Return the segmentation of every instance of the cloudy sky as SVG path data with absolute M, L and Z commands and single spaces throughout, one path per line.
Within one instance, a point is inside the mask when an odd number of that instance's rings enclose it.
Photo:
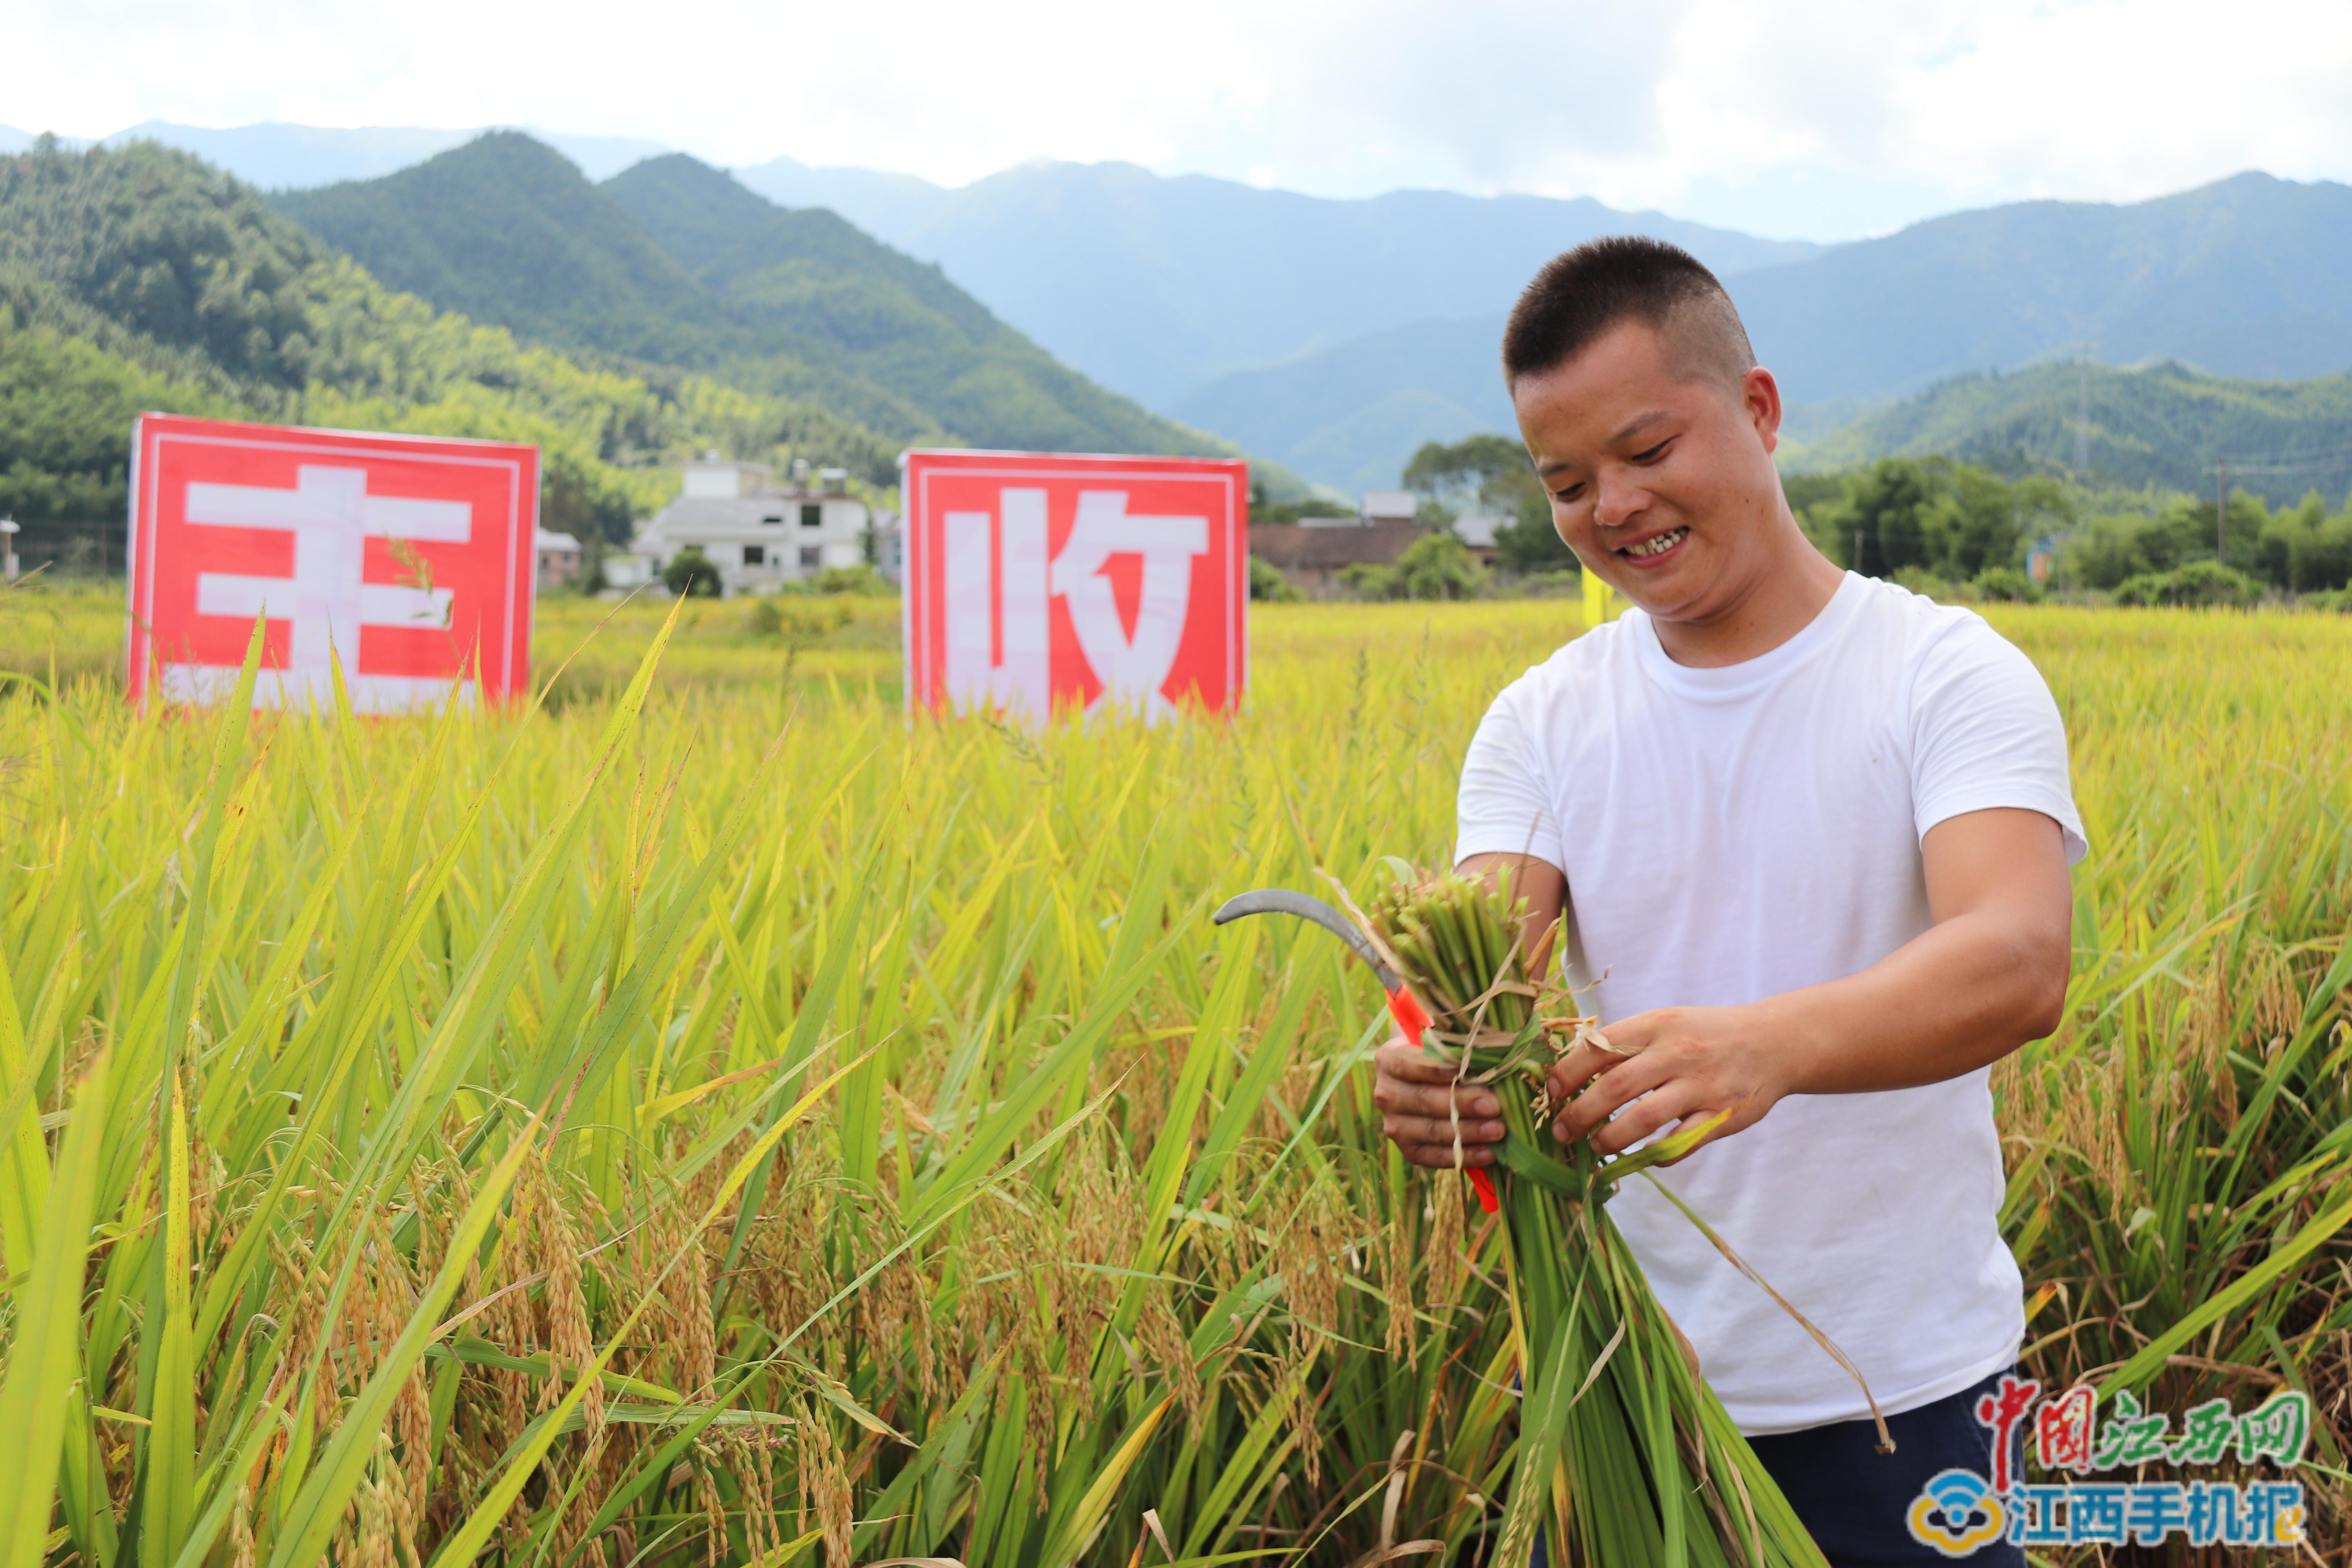
M 151 118 L 220 127 L 271 120 L 331 126 L 518 124 L 646 139 L 732 165 L 776 157 L 900 170 L 956 184 L 1026 159 L 1117 160 L 1345 197 L 1408 185 L 1590 195 L 1777 236 L 1847 238 L 1952 208 L 2040 195 L 2126 201 L 2184 188 L 2252 166 L 2293 178 L 2352 179 L 2352 3 L 2336 0 L 1194 0 L 1181 7 L 1086 0 L 918 0 L 519 4 L 512 0 L 0 0 L 0 125 L 95 137 Z

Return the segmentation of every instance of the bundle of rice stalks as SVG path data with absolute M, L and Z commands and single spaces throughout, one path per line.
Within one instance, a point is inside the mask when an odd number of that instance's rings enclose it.
M 1368 921 L 1390 961 L 1432 1016 L 1423 1048 L 1454 1064 L 1463 1082 L 1488 1084 L 1501 1100 L 1507 1135 L 1497 1152 L 1498 1199 L 1507 1241 L 1508 1289 L 1523 1386 L 1521 1434 L 1496 1563 L 1526 1564 L 1541 1527 L 1553 1559 L 1601 1568 L 1825 1564 L 1785 1498 L 1705 1383 L 1693 1352 L 1659 1304 L 1603 1205 L 1617 1183 L 1688 1151 L 1709 1129 L 1683 1127 L 1636 1152 L 1605 1163 L 1582 1142 L 1563 1160 L 1542 1130 L 1544 1079 L 1560 1047 L 1591 1028 L 1591 1020 L 1545 1016 L 1549 995 L 1528 976 L 1517 939 L 1525 910 L 1507 889 L 1448 874 L 1398 881 L 1374 900 Z

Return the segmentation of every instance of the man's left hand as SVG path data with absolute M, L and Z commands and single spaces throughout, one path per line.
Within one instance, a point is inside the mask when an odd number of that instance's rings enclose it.
M 1566 1142 L 1587 1135 L 1601 1154 L 1620 1154 L 1675 1121 L 1693 1127 L 1719 1113 L 1724 1117 L 1696 1147 L 1755 1125 L 1786 1095 L 1874 1092 L 1941 1082 L 1985 1066 L 2059 1025 L 2066 993 L 2073 910 L 2063 836 L 2053 817 L 2022 808 L 1989 808 L 1948 818 L 1927 832 L 1921 847 L 1932 926 L 1892 954 L 1855 974 L 1737 1006 L 1655 1008 L 1605 1026 L 1608 1051 L 1588 1040 L 1559 1063 L 1549 1077 L 1553 1100 L 1566 1104 L 1555 1130 Z
M 1693 1127 L 1720 1114 L 1723 1118 L 1696 1147 L 1751 1127 L 1791 1089 L 1787 1049 L 1769 1037 L 1753 1010 L 1744 1007 L 1660 1008 L 1631 1016 L 1601 1031 L 1610 1049 L 1588 1038 L 1555 1066 L 1549 1078 L 1552 1100 L 1566 1105 L 1555 1122 L 1555 1134 L 1565 1143 L 1589 1135 L 1594 1151 L 1604 1155 L 1622 1154 L 1675 1121 Z

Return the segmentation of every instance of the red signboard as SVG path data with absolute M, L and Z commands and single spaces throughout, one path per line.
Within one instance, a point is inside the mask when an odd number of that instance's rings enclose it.
M 906 455 L 902 491 L 907 517 L 904 603 L 908 702 L 938 710 L 1000 711 L 1034 721 L 1057 711 L 1109 707 L 1156 719 L 1188 704 L 1221 710 L 1237 706 L 1246 679 L 1247 464 L 1237 460 L 927 450 Z
M 226 696 L 234 684 L 257 613 L 268 616 L 257 704 L 330 710 L 336 666 L 358 710 L 392 711 L 472 695 L 475 679 L 491 700 L 528 690 L 538 491 L 538 449 L 526 445 L 252 425 L 150 414 L 136 421 L 131 470 L 128 679 L 132 698 L 202 702 Z

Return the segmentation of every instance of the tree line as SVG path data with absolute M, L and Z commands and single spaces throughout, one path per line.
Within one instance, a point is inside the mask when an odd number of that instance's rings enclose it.
M 2011 479 L 1948 457 L 1898 457 L 1836 472 L 1786 475 L 1782 483 L 1797 521 L 1832 561 L 1864 574 L 1900 580 L 1941 597 L 2033 598 L 2049 592 L 2109 597 L 2123 603 L 2251 602 L 2266 595 L 2342 595 L 2352 589 L 2352 495 L 2332 508 L 2316 490 L 2275 510 L 2260 495 L 2233 489 L 2218 518 L 2216 500 L 2149 487 L 2137 491 L 2090 489 L 2040 473 Z M 1482 584 L 1419 562 L 1426 596 L 1454 596 L 1529 582 L 1540 588 L 1577 563 L 1552 525 L 1549 501 L 1518 441 L 1500 435 L 1476 435 L 1456 443 L 1426 443 L 1404 468 L 1401 482 L 1423 500 L 1423 516 L 1444 533 L 1454 521 L 1472 514 L 1504 517 L 1495 534 L 1495 583 Z
M 2215 500 L 2147 487 L 2137 492 L 2090 489 L 2040 474 L 2009 481 L 1980 468 L 1945 458 L 1888 458 L 1841 474 L 1790 476 L 1783 480 L 1792 508 L 1810 536 L 1834 561 L 1867 574 L 1909 578 L 1951 587 L 1967 585 L 1990 597 L 2028 597 L 2042 590 L 2112 595 L 2124 602 L 2183 602 L 2192 599 L 2247 602 L 2269 593 L 2305 595 L 2341 594 L 2352 581 L 2352 496 L 2332 508 L 2316 490 L 2274 510 L 2262 496 L 2232 489 L 2223 509 Z M 2033 554 L 2048 556 L 2046 584 L 2028 578 Z

